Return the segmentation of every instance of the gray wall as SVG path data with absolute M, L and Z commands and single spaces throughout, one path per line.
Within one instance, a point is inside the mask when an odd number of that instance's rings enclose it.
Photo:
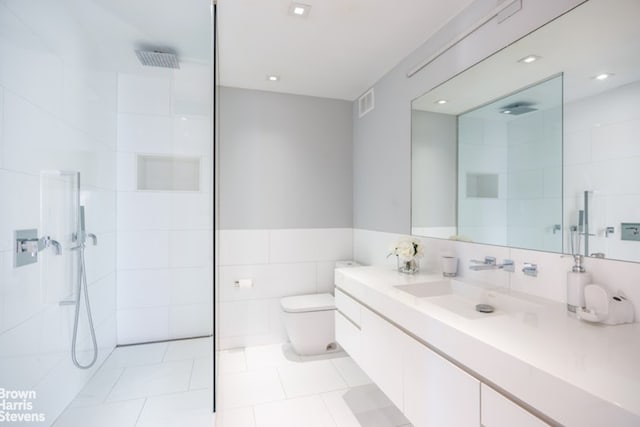
M 359 120 L 356 102 L 353 107 L 354 147 L 354 228 L 409 234 L 411 225 L 410 120 L 411 116 L 410 101 L 486 57 L 582 2 L 582 0 L 523 0 L 523 8 L 510 18 L 498 24 L 495 20 L 488 23 L 411 78 L 406 77 L 407 72 L 485 15 L 496 6 L 496 0 L 477 0 L 461 14 L 440 30 L 424 44 L 375 84 L 375 109 Z
M 347 101 L 223 87 L 220 91 L 220 229 L 265 229 L 351 227 L 353 223 L 352 175 L 352 126 L 351 103 Z
M 412 114 L 412 127 L 411 131 L 412 149 L 412 227 L 443 227 L 456 225 L 457 166 L 457 118 L 453 115 L 414 110 Z M 439 203 L 433 203 L 434 198 Z

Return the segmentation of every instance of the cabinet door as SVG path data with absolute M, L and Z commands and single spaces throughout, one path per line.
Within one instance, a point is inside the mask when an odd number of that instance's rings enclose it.
M 351 357 L 357 364 L 361 365 L 361 330 L 355 323 L 341 312 L 336 310 L 334 315 L 335 317 L 335 333 L 337 342 Z
M 549 425 L 506 398 L 485 384 L 482 384 L 481 391 L 482 398 L 481 417 L 482 426 L 487 427 L 544 427 Z
M 415 427 L 477 427 L 480 422 L 480 382 L 476 379 L 432 351 L 411 337 L 406 336 L 404 347 L 404 414 Z
M 360 366 L 365 372 L 397 407 L 402 410 L 403 406 L 402 367 L 402 346 L 404 333 L 373 312 L 363 307 L 361 311 L 362 339 Z

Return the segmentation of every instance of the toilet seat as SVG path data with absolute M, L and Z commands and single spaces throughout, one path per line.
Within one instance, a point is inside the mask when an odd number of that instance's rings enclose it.
M 281 306 L 284 311 L 288 313 L 297 313 L 312 312 L 334 310 L 335 308 L 335 304 L 333 295 L 327 293 L 323 294 L 318 294 L 302 295 L 287 297 L 281 299 Z

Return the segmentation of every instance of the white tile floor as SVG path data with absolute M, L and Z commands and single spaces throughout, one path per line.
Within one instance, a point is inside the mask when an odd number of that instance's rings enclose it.
M 212 338 L 202 338 L 117 348 L 55 423 L 54 427 L 138 427 L 145 426 L 213 427 L 212 406 Z
M 219 353 L 218 409 L 216 427 L 388 427 L 411 426 L 402 414 L 345 353 L 339 353 L 327 356 L 305 358 L 295 355 L 288 344 L 280 344 L 223 351 Z
M 295 355 L 287 343 L 223 351 L 219 352 L 218 410 L 215 421 L 217 427 L 411 427 L 401 413 L 345 353 L 314 357 L 302 357 Z M 214 427 L 211 411 L 212 393 L 211 380 L 212 376 L 211 339 L 206 338 L 117 348 L 56 422 L 53 427 L 145 427 L 149 426 Z

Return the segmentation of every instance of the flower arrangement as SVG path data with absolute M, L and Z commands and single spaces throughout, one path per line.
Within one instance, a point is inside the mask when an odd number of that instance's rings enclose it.
M 394 255 L 400 257 L 404 260 L 408 260 L 414 258 L 421 258 L 424 254 L 424 249 L 423 245 L 421 241 L 415 238 L 404 238 L 397 241 L 391 248 L 390 252 L 388 256 Z
M 391 248 L 388 257 L 394 255 L 397 257 L 398 271 L 411 274 L 418 272 L 419 268 L 418 259 L 424 256 L 424 247 L 421 241 L 415 238 L 402 238 L 395 243 Z

